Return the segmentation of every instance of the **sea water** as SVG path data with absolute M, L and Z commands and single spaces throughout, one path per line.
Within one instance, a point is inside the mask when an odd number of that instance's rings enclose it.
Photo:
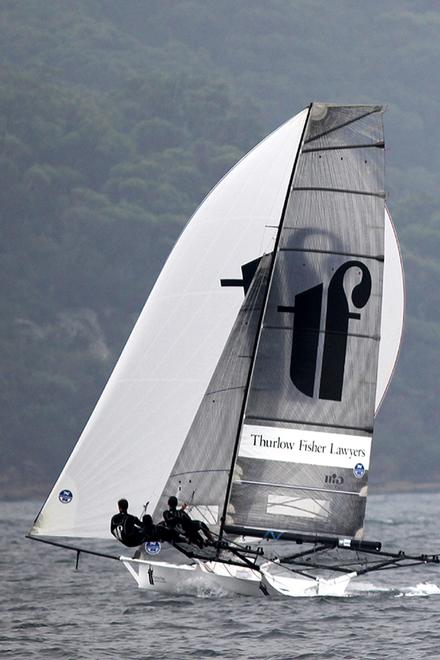
M 257 598 L 210 593 L 177 596 L 141 591 L 120 562 L 81 555 L 79 570 L 75 570 L 75 553 L 24 539 L 40 502 L 2 502 L 0 565 L 0 658 L 27 659 L 146 659 L 234 658 L 288 660 L 295 659 L 309 660 L 350 659 L 375 660 L 396 659 L 403 660 L 440 659 L 440 564 L 370 574 L 353 581 L 346 596 L 337 598 Z M 434 553 L 440 552 L 440 534 L 438 530 L 440 493 L 430 494 L 393 494 L 371 496 L 368 503 L 366 538 L 383 541 L 384 549 Z M 93 547 L 120 555 L 122 548 L 117 543 L 100 545 L 97 541 Z

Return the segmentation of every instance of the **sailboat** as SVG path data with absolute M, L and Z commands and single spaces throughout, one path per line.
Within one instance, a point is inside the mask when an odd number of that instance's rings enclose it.
M 114 370 L 78 442 L 35 521 L 29 537 L 85 553 L 89 551 L 55 537 L 110 539 L 109 522 L 119 498 L 128 498 L 132 513 L 148 510 L 159 521 L 171 495 L 186 503 L 191 515 L 207 523 L 217 540 L 203 549 L 188 543 L 174 543 L 172 551 L 185 562 L 160 559 L 161 543 L 145 543 L 131 556 L 93 552 L 120 560 L 142 589 L 181 592 L 200 586 L 246 595 L 343 595 L 351 579 L 369 571 L 411 564 L 438 562 L 438 556 L 382 551 L 380 542 L 363 540 L 374 418 L 390 382 L 399 351 L 404 315 L 403 270 L 396 233 L 385 203 L 383 113 L 382 106 L 312 103 L 257 145 L 210 192 L 186 226 L 162 270 Z M 355 561 L 340 560 L 343 553 L 354 556 Z

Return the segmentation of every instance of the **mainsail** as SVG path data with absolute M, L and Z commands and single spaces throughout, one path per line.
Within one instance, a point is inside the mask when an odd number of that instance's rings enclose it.
M 188 224 L 170 256 L 86 428 L 34 524 L 32 535 L 109 538 L 108 522 L 119 496 L 129 499 L 132 512 L 139 513 L 146 501 L 157 519 L 171 494 L 189 502 L 208 524 L 244 530 L 251 527 L 361 536 L 364 513 L 373 418 L 391 376 L 402 331 L 403 309 L 402 273 L 396 237 L 384 206 L 382 117 L 380 107 L 312 104 L 268 137 L 232 169 L 207 197 Z M 379 351 L 379 337 L 384 328 L 389 343 Z M 383 280 L 388 304 L 381 302 Z
M 376 393 L 380 331 L 384 250 L 383 136 L 381 108 L 368 106 L 350 107 L 318 105 L 312 107 L 284 218 L 280 226 L 274 266 L 247 399 L 227 514 L 227 524 L 242 527 L 300 531 L 362 537 Z

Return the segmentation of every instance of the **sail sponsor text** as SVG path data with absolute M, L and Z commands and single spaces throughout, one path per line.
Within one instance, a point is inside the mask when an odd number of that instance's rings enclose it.
M 245 424 L 242 430 L 240 443 L 239 456 L 256 459 L 267 460 L 347 468 L 352 468 L 358 463 L 362 463 L 365 469 L 369 467 L 371 444 L 371 437 L 338 433 L 333 433 L 252 425 Z

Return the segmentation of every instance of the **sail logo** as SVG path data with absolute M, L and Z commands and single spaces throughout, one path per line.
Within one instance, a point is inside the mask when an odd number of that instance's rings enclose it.
M 60 492 L 58 498 L 61 503 L 69 503 L 71 502 L 73 498 L 73 493 L 69 490 L 65 489 L 61 491 Z
M 155 555 L 161 552 L 161 543 L 159 542 L 147 542 L 144 547 L 145 547 L 146 552 L 151 555 Z
M 328 285 L 326 309 L 323 332 L 321 322 L 325 286 L 321 283 L 296 295 L 294 307 L 279 306 L 277 311 L 294 313 L 290 371 L 290 378 L 297 389 L 309 397 L 313 397 L 316 391 L 319 399 L 337 401 L 342 401 L 342 396 L 349 324 L 350 320 L 361 320 L 361 313 L 351 312 L 344 285 L 345 274 L 351 269 L 359 269 L 361 278 L 360 282 L 353 287 L 350 295 L 351 301 L 355 308 L 360 310 L 366 306 L 370 298 L 372 285 L 370 272 L 363 262 L 350 260 L 339 267 L 333 275 Z M 318 358 L 320 346 L 322 344 L 322 358 L 320 366 L 320 378 L 317 387 Z
M 364 476 L 365 472 L 365 468 L 363 464 L 361 463 L 357 463 L 353 469 L 354 476 L 359 479 L 360 479 Z
M 312 431 L 295 428 L 287 428 L 263 426 L 245 423 L 242 428 L 238 455 L 241 457 L 267 461 L 267 460 L 308 465 L 322 466 L 322 481 L 334 485 L 342 484 L 339 468 L 346 468 L 353 470 L 355 466 L 362 465 L 365 472 L 368 468 L 370 457 L 371 437 L 338 433 L 330 433 L 326 431 Z
M 327 484 L 336 485 L 342 485 L 344 482 L 344 478 L 341 476 L 334 473 L 330 475 L 325 475 L 325 480 L 323 481 Z
M 272 530 L 267 530 L 264 535 L 263 537 L 264 539 L 277 540 L 281 540 L 285 532 Z
M 242 287 L 244 291 L 245 297 L 252 283 L 254 277 L 258 269 L 262 256 L 256 259 L 241 266 L 242 278 L 240 279 L 228 279 L 222 278 L 220 281 L 220 287 Z

